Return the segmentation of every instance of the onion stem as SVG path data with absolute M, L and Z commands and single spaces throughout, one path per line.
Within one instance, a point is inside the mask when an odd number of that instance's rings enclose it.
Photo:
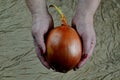
M 51 5 L 48 7 L 53 7 L 57 10 L 61 17 L 62 25 L 67 25 L 67 21 L 66 18 L 60 8 L 59 8 L 55 5 Z

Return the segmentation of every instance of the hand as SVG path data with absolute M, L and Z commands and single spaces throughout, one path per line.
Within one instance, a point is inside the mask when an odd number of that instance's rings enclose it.
M 53 27 L 53 22 L 52 18 L 50 14 L 45 12 L 44 14 L 37 14 L 33 15 L 33 23 L 32 30 L 32 34 L 34 41 L 34 43 L 37 55 L 41 62 L 45 67 L 49 69 L 50 67 L 48 63 L 46 61 L 44 55 L 46 51 L 45 40 L 47 34 Z
M 95 33 L 93 26 L 93 17 L 89 16 L 85 17 L 80 17 L 80 18 L 76 16 L 75 16 L 72 21 L 72 26 L 78 33 L 82 41 L 83 46 L 83 50 L 81 59 L 79 63 L 75 68 L 75 69 L 78 68 L 79 68 L 84 65 L 91 56 L 93 52 L 96 42 L 96 38 Z
M 32 34 L 34 41 L 34 43 L 37 55 L 41 62 L 46 68 L 50 68 L 49 64 L 46 62 L 44 55 L 46 51 L 45 40 L 46 42 L 45 38 L 46 40 L 46 36 L 48 33 L 53 27 L 53 21 L 51 16 L 48 11 L 47 7 L 46 0 L 26 0 L 26 3 L 32 15 L 33 23 L 32 30 Z
M 78 33 L 79 34 L 82 41 L 83 47 L 82 45 L 83 49 L 82 56 L 80 61 L 78 65 L 77 65 L 75 69 L 78 68 L 79 68 L 84 65 L 91 56 L 93 52 L 96 42 L 96 38 L 95 33 L 93 26 L 93 17 L 99 5 L 101 0 L 79 0 L 76 10 L 75 14 L 72 21 L 72 26 Z

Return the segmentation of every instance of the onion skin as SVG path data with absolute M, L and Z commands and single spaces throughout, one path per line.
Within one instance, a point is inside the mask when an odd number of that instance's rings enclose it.
M 47 49 L 47 58 L 46 56 L 47 61 L 50 65 L 51 67 L 57 71 L 62 72 L 66 72 L 72 69 L 77 65 L 81 58 L 82 48 L 81 42 L 79 37 L 75 30 L 69 27 L 64 26 L 60 26 L 56 28 L 51 31 L 48 36 L 46 44 L 48 45 L 46 45 Z
M 46 44 L 47 53 L 46 54 L 46 59 L 49 64 L 51 68 L 59 72 L 67 72 L 72 69 L 76 67 L 76 66 L 80 61 L 82 53 L 82 44 L 79 36 L 75 30 L 68 25 L 67 26 L 66 20 L 64 16 L 61 17 L 63 17 L 62 20 L 62 25 L 55 28 L 50 31 L 47 37 Z

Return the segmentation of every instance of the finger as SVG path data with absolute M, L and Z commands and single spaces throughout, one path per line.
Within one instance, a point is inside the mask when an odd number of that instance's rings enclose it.
M 77 66 L 73 69 L 76 70 L 81 67 L 87 62 L 88 58 L 87 56 L 86 58 L 85 58 L 77 64 Z
M 80 62 L 78 63 L 74 69 L 75 70 L 79 68 L 84 64 L 85 64 L 88 58 L 88 53 L 90 49 L 91 41 L 91 39 L 88 35 L 82 34 L 81 37 L 83 45 L 83 50 Z
M 91 56 L 93 52 L 96 42 L 96 38 L 94 33 L 92 36 L 92 40 L 90 37 L 88 40 L 85 40 L 91 42 L 89 43 L 84 44 L 85 42 L 84 40 L 83 43 L 84 46 L 86 46 L 90 44 L 89 48 L 83 47 L 87 49 L 83 49 L 87 51 L 83 51 L 82 57 L 80 61 L 74 69 L 75 70 L 83 66 Z M 88 38 L 84 38 L 83 40 L 87 39 Z M 83 35 L 82 34 L 82 36 L 83 36 Z M 89 39 L 90 39 L 90 40 L 89 41 Z
M 94 37 L 93 37 L 90 42 L 91 42 L 90 45 L 90 50 L 89 48 L 88 52 L 83 54 L 83 58 L 78 65 L 78 68 L 82 67 L 92 55 L 96 42 L 96 38 Z
M 91 35 L 89 34 L 84 34 L 84 33 L 80 35 L 82 43 L 82 48 L 83 46 L 82 50 L 83 48 L 82 52 L 83 50 L 82 55 L 87 54 L 90 49 L 91 39 Z
M 48 63 L 46 62 L 45 57 L 41 54 L 44 53 L 40 50 L 42 49 L 38 49 L 40 48 L 36 45 L 37 43 L 35 41 L 35 49 L 38 57 L 41 62 L 46 68 L 50 69 L 50 67 Z
M 92 55 L 95 45 L 94 46 L 93 42 L 91 42 L 90 49 L 88 52 L 87 57 L 82 60 L 84 61 L 81 61 L 80 65 L 79 63 L 79 68 L 83 66 Z
M 35 39 L 34 39 L 37 47 L 39 47 L 39 49 L 44 53 L 42 53 L 43 55 L 46 51 L 45 43 L 44 38 L 44 36 L 39 36 L 39 34 L 37 34 L 36 36 L 35 34 Z

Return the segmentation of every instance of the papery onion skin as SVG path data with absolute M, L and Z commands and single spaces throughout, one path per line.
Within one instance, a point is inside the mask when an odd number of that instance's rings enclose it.
M 62 72 L 66 72 L 72 69 L 77 65 L 81 58 L 82 49 L 82 45 L 79 37 L 76 31 L 70 27 L 65 25 L 64 27 L 64 25 L 62 26 L 57 27 L 50 32 L 48 36 L 46 44 L 48 45 L 46 45 L 47 49 L 47 58 L 46 56 L 47 61 L 51 66 L 51 67 L 57 71 Z
M 80 37 L 74 29 L 68 25 L 66 19 L 64 15 L 59 8 L 54 5 L 51 5 L 51 6 L 56 8 L 56 9 L 60 14 L 62 18 L 62 22 L 61 26 L 59 26 L 51 30 L 48 35 L 46 41 L 46 47 L 47 53 L 46 51 L 46 56 L 45 56 L 47 61 L 52 69 L 54 69 L 59 72 L 67 72 L 72 69 L 76 67 L 76 66 L 80 61 L 82 53 L 82 45 Z

